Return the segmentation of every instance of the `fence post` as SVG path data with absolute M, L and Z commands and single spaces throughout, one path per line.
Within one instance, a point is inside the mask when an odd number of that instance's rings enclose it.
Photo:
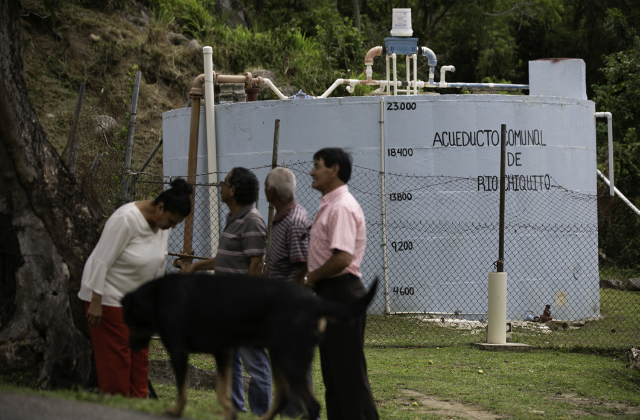
M 381 144 L 380 142 L 381 158 L 381 207 L 382 229 L 383 270 L 384 278 L 385 313 L 390 315 L 391 311 L 390 305 L 389 286 L 388 266 L 387 243 L 387 233 L 386 228 L 387 224 L 386 215 L 386 176 L 385 153 L 385 131 L 384 120 L 385 100 L 383 96 L 381 99 L 380 116 Z
M 78 96 L 77 104 L 72 127 L 67 147 L 68 149 L 67 162 L 66 162 L 72 174 L 75 173 L 77 157 L 77 147 L 76 136 L 78 121 L 84 94 L 85 84 L 81 83 Z
M 263 264 L 262 271 L 263 273 L 266 266 L 266 261 L 268 261 L 269 254 L 271 241 L 271 234 L 274 212 L 274 207 L 272 203 L 269 203 L 268 214 L 268 223 L 267 242 L 267 246 L 265 258 L 265 264 Z M 274 136 L 273 144 L 272 161 L 272 166 L 271 164 L 272 171 L 277 165 L 278 153 L 279 137 L 279 133 L 280 119 L 275 119 Z
M 497 272 L 504 272 L 504 227 L 505 205 L 505 177 L 506 167 L 505 169 L 506 161 L 506 124 L 501 124 L 501 151 L 500 174 L 500 203 L 499 226 L 499 257 L 497 265 Z
M 134 201 L 135 191 L 135 185 L 140 173 L 142 173 L 151 160 L 155 155 L 163 143 L 163 138 L 161 133 L 161 138 L 149 155 L 142 165 L 138 171 L 138 173 L 132 176 L 130 192 L 130 201 Z
M 132 98 L 132 103 L 129 121 L 127 144 L 126 145 L 124 170 L 122 180 L 122 191 L 121 200 L 123 204 L 127 202 L 128 196 L 128 191 L 130 175 L 132 150 L 136 119 L 137 106 L 140 82 L 141 75 L 141 71 L 137 71 L 136 73 Z
M 504 271 L 504 223 L 505 191 L 505 169 L 506 147 L 506 124 L 501 124 L 501 150 L 500 173 L 500 195 L 499 226 L 499 255 L 496 272 L 489 273 L 488 284 L 488 311 L 487 344 L 506 344 L 506 307 L 507 275 Z

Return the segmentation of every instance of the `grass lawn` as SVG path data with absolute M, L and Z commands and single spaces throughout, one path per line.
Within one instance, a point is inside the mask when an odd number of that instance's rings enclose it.
M 586 322 L 577 327 L 560 323 L 545 329 L 530 328 L 534 323 L 514 325 L 512 340 L 533 346 L 531 353 L 490 352 L 477 349 L 470 344 L 487 341 L 483 325 L 465 329 L 444 327 L 440 322 L 429 322 L 424 318 L 412 316 L 368 316 L 366 339 L 366 353 L 372 390 L 382 419 L 414 420 L 419 419 L 591 419 L 609 418 L 640 419 L 640 372 L 629 370 L 625 351 L 640 344 L 640 293 L 611 290 L 600 290 L 601 319 Z M 0 377 L 0 391 L 35 394 L 89 402 L 159 414 L 175 400 L 177 392 L 173 384 L 153 383 L 160 400 L 139 400 L 80 391 L 39 391 L 15 385 L 26 382 L 17 375 Z M 189 389 L 189 400 L 183 418 L 220 420 L 221 411 L 214 391 Z M 324 389 L 317 356 L 314 361 L 314 393 L 322 405 L 322 418 L 326 419 L 324 408 Z M 192 355 L 189 362 L 200 369 L 215 370 L 213 358 L 207 355 Z M 167 355 L 159 341 L 152 341 L 150 359 L 168 359 Z M 239 419 L 256 418 L 250 414 L 240 414 Z
M 590 418 L 640 418 L 640 372 L 627 370 L 628 363 L 623 354 L 584 354 L 545 349 L 534 349 L 531 353 L 487 352 L 465 345 L 442 348 L 433 347 L 423 348 L 367 347 L 366 351 L 372 389 L 382 419 L 420 419 L 477 418 L 477 411 L 493 418 L 534 419 L 546 418 L 565 419 Z M 176 390 L 173 385 L 155 384 L 160 401 L 126 399 L 122 397 L 108 397 L 81 391 L 37 391 L 16 387 L 5 382 L 0 387 L 1 391 L 31 393 L 98 403 L 159 414 L 176 399 Z M 189 401 L 183 418 L 220 420 L 220 409 L 214 391 L 190 389 Z M 317 357 L 314 363 L 314 392 L 323 405 L 322 419 L 326 418 L 324 407 L 324 391 Z M 213 369 L 213 359 L 206 355 L 193 355 L 190 362 L 200 368 Z M 154 342 L 152 346 L 152 358 L 166 358 L 160 343 Z M 249 413 L 238 418 L 254 418 Z M 446 404 L 457 404 L 453 408 Z

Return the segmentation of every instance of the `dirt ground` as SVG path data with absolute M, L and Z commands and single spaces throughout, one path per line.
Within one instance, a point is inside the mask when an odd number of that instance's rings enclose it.
M 512 418 L 508 416 L 503 416 L 461 402 L 441 400 L 413 390 L 403 389 L 401 391 L 404 397 L 401 401 L 417 413 L 428 413 L 432 415 L 440 415 L 447 419 L 488 420 L 494 420 Z M 598 406 L 598 415 L 606 417 L 614 417 L 620 415 L 640 416 L 640 407 L 634 407 L 619 403 L 615 403 L 581 397 L 574 393 L 558 393 L 547 397 L 551 400 L 559 400 L 573 405 L 577 408 L 571 412 L 576 416 L 586 416 L 593 415 L 589 408 Z M 545 417 L 545 411 L 532 410 L 532 414 L 538 414 L 541 418 Z M 411 406 L 413 402 L 417 403 L 417 407 Z M 605 414 L 601 413 L 604 408 Z

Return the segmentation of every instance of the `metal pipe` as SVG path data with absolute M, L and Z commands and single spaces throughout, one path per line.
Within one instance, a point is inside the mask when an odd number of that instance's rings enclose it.
M 383 51 L 383 47 L 381 46 L 377 46 L 370 49 L 365 56 L 364 63 L 366 65 L 373 65 L 374 61 L 374 57 L 378 56 L 382 56 L 381 55 Z
M 500 173 L 500 192 L 499 237 L 499 257 L 497 265 L 497 272 L 504 272 L 504 228 L 505 206 L 505 181 L 506 159 L 506 124 L 501 124 L 501 150 Z
M 418 94 L 418 90 L 417 83 L 418 85 L 417 72 L 417 54 L 413 54 L 412 56 L 413 60 L 413 70 L 414 80 L 414 84 L 413 89 L 414 87 L 414 93 L 412 94 L 416 95 Z
M 444 87 L 455 88 L 468 88 L 506 90 L 516 90 L 529 89 L 529 85 L 511 84 L 505 84 L 483 83 L 450 83 Z
M 203 49 L 204 57 L 204 81 L 206 104 L 205 102 L 207 147 L 208 183 L 211 185 L 218 183 L 217 164 L 217 148 L 215 128 L 215 115 L 214 84 L 215 74 L 213 70 L 212 53 L 212 47 L 206 45 Z M 210 187 L 209 195 L 210 233 L 211 256 L 216 256 L 219 239 L 219 210 L 218 193 L 217 188 L 212 192 Z
M 619 196 L 632 210 L 633 211 L 640 216 L 640 210 L 633 205 L 618 189 L 614 187 L 614 190 L 615 194 Z M 598 175 L 602 178 L 605 183 L 610 186 L 611 185 L 609 181 L 601 172 L 601 171 L 597 170 Z
M 269 203 L 268 211 L 267 240 L 267 247 L 265 255 L 265 261 L 262 268 L 262 274 L 266 266 L 266 263 L 268 260 L 270 250 L 273 219 L 275 209 L 273 204 Z M 274 134 L 271 169 L 277 168 L 279 138 L 280 119 L 275 119 Z
M 132 99 L 132 103 L 129 121 L 128 135 L 125 154 L 125 159 L 124 170 L 122 180 L 122 194 L 121 199 L 124 204 L 127 200 L 131 165 L 131 161 L 133 142 L 136 120 L 137 106 L 141 74 L 141 71 L 137 70 L 135 77 Z
M 441 312 L 419 311 L 407 311 L 405 312 L 391 312 L 388 314 L 393 315 L 407 314 L 424 315 L 445 315 L 464 316 L 475 315 L 473 316 L 482 315 L 487 315 L 487 313 L 472 313 L 450 312 Z
M 180 254 L 178 253 L 173 253 L 169 252 L 168 255 L 170 256 L 174 256 L 181 257 L 177 259 L 180 260 L 189 260 L 196 259 L 205 260 L 210 258 L 212 257 L 207 257 L 191 255 Z
M 392 63 L 393 69 L 393 82 L 394 90 L 393 95 L 397 97 L 397 59 L 396 61 L 397 56 L 394 52 L 391 56 L 393 64 Z
M 445 80 L 446 72 L 448 71 L 455 72 L 455 67 L 450 65 L 451 66 L 442 66 L 441 69 L 440 77 L 440 81 L 437 85 L 441 88 L 446 88 L 448 85 Z
M 284 100 L 288 100 L 291 99 L 281 93 L 279 89 L 273 85 L 273 84 L 270 80 L 265 78 L 264 80 L 264 84 L 266 84 L 280 99 Z
M 327 98 L 331 92 L 337 88 L 340 84 L 343 84 L 344 79 L 338 79 L 331 85 L 332 86 L 319 97 L 322 98 Z
M 437 64 L 437 58 L 434 52 L 430 49 L 426 47 L 422 47 L 418 50 L 422 52 L 422 54 L 428 58 L 429 68 L 429 82 L 430 86 L 435 84 L 434 80 L 434 76 L 435 68 Z
M 386 82 L 385 89 L 382 91 L 384 95 L 385 91 L 388 95 L 390 92 L 390 85 L 389 87 L 390 79 L 390 65 L 389 63 L 390 57 L 388 54 L 386 57 Z
M 161 138 L 154 148 L 145 161 L 138 171 L 139 172 L 143 172 L 146 167 L 150 162 L 153 157 L 157 152 L 162 145 L 163 143 L 163 139 L 161 136 Z
M 160 140 L 148 156 L 143 164 L 140 168 L 137 173 L 132 174 L 131 182 L 131 186 L 129 190 L 129 201 L 135 201 L 135 189 L 137 181 L 141 172 L 143 172 L 146 167 L 150 162 L 154 155 L 156 154 L 163 142 L 162 136 Z M 192 201 L 192 209 L 193 207 L 193 199 Z
M 195 203 L 195 189 L 196 177 L 198 140 L 199 134 L 201 100 L 202 96 L 195 91 L 191 92 L 191 116 L 190 125 L 187 180 L 188 183 L 193 186 L 194 192 L 191 196 L 191 207 L 194 209 Z M 192 211 L 185 219 L 184 224 L 183 247 L 183 254 L 189 255 L 193 254 L 193 249 L 192 245 L 193 239 L 193 227 L 194 211 Z
M 381 152 L 381 205 L 382 209 L 381 213 L 382 223 L 382 236 L 383 258 L 384 287 L 385 305 L 385 310 L 387 314 L 391 314 L 390 307 L 389 282 L 388 269 L 387 243 L 386 220 L 386 176 L 385 153 L 385 132 L 384 121 L 385 99 L 381 98 L 380 120 L 381 132 L 381 144 L 380 148 Z
M 608 147 L 609 177 L 610 195 L 613 196 L 614 194 L 614 161 L 613 148 L 612 125 L 612 114 L 609 112 L 595 112 L 595 118 L 601 118 L 606 117 L 608 126 Z
M 410 78 L 410 68 L 411 70 L 410 61 L 410 56 L 408 55 L 404 58 L 406 58 L 406 64 L 405 62 L 406 70 L 406 81 L 409 83 L 404 91 L 408 96 L 410 93 L 410 85 L 411 87 Z
M 246 77 L 243 75 L 217 75 L 215 82 L 220 83 L 230 83 L 228 84 L 237 83 L 246 83 Z
M 372 70 L 372 66 L 374 61 L 374 57 L 379 56 L 384 52 L 384 48 L 380 46 L 377 46 L 370 49 L 365 56 L 364 62 L 366 70 L 365 71 L 367 80 L 371 80 L 373 75 Z

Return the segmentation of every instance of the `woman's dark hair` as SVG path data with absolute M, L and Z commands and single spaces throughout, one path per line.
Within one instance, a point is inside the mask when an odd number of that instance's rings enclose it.
M 240 205 L 244 206 L 253 203 L 257 200 L 259 189 L 259 181 L 253 172 L 243 167 L 236 167 L 232 169 L 229 181 L 230 186 L 235 188 L 234 198 Z
M 350 180 L 352 169 L 352 156 L 342 148 L 325 148 L 316 152 L 313 157 L 314 161 L 318 161 L 321 157 L 326 167 L 331 168 L 334 164 L 338 164 L 339 167 L 338 178 L 346 184 Z
M 186 218 L 191 212 L 191 195 L 193 191 L 192 186 L 187 183 L 183 178 L 177 178 L 170 183 L 171 187 L 163 192 L 154 200 L 153 204 L 156 205 L 160 203 L 164 203 L 164 210 L 172 213 L 176 213 Z

